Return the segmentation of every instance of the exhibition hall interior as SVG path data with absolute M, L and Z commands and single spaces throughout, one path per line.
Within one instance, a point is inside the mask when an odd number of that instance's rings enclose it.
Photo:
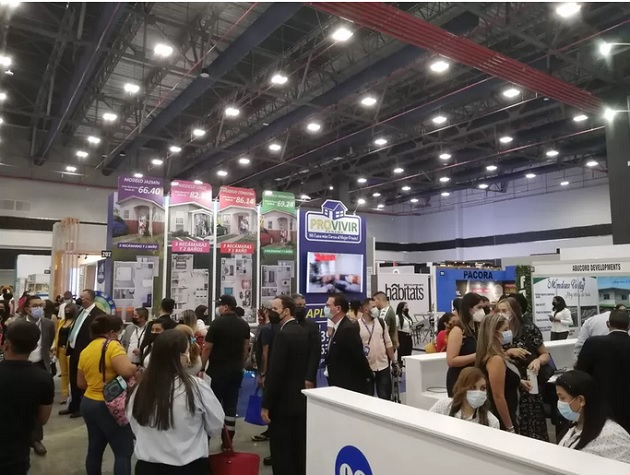
M 0 474 L 5 475 L 325 475 L 409 475 L 424 471 L 481 474 L 621 474 L 630 472 L 630 223 L 627 212 L 630 170 L 630 2 L 34 2 L 0 1 Z

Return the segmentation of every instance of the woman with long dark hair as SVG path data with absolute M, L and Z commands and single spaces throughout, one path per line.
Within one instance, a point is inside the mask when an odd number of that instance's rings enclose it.
M 457 380 L 462 369 L 466 367 L 473 366 L 475 362 L 476 340 L 476 323 L 481 321 L 485 317 L 485 313 L 483 309 L 483 302 L 479 295 L 472 293 L 466 293 L 462 299 L 459 315 L 460 322 L 458 326 L 453 327 L 449 333 L 447 343 L 447 364 L 449 367 L 447 373 L 446 384 L 448 396 L 453 397 L 453 389 L 454 385 Z
M 407 302 L 399 302 L 396 312 L 399 342 L 398 353 L 398 361 L 401 366 L 403 362 L 402 357 L 411 355 L 413 348 L 413 341 L 412 337 L 413 321 L 409 314 L 409 307 Z
M 183 363 L 188 361 L 190 339 L 183 331 L 166 330 L 154 340 L 151 360 L 138 385 L 130 391 L 126 412 L 136 439 L 135 455 L 137 459 L 135 475 L 209 475 L 208 452 L 208 436 L 214 436 L 220 433 L 223 426 L 224 412 L 208 383 L 187 373 Z
M 552 301 L 553 313 L 550 319 L 552 323 L 551 334 L 551 341 L 560 340 L 564 340 L 568 338 L 570 325 L 573 323 L 571 312 L 567 307 L 566 303 L 563 297 L 559 296 L 555 296 Z
M 149 359 L 153 344 L 157 336 L 167 330 L 176 328 L 177 324 L 170 316 L 162 316 L 148 323 L 148 332 L 143 340 L 140 350 L 141 354 L 141 362 L 144 367 L 148 366 Z
M 450 330 L 459 324 L 459 318 L 451 312 L 445 312 L 439 320 L 437 326 L 436 347 L 437 352 L 445 352 L 447 347 L 447 341 Z
M 556 380 L 556 391 L 558 398 L 557 406 L 560 413 L 564 418 L 574 423 L 560 442 L 560 446 L 582 451 L 621 462 L 630 463 L 630 435 L 618 424 L 608 417 L 608 407 L 601 397 L 592 377 L 585 372 L 574 370 L 563 374 Z

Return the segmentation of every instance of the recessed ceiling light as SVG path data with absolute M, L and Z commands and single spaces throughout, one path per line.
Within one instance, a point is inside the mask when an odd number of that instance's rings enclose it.
M 88 153 L 80 150 L 76 152 L 76 156 L 80 158 L 86 158 L 88 157 Z
M 0 65 L 4 67 L 10 67 L 12 63 L 12 58 L 9 56 L 4 55 L 0 55 Z
M 604 119 L 610 122 L 613 120 L 617 113 L 618 112 L 610 108 L 606 108 L 603 115 Z
M 443 160 L 447 160 L 451 158 L 451 154 L 447 153 L 443 153 L 439 155 L 439 158 Z
M 381 193 L 377 192 L 373 193 L 372 196 L 376 198 L 381 197 Z
M 182 149 L 181 147 L 174 145 L 170 147 L 169 150 L 172 153 L 180 153 Z
M 565 180 L 564 182 L 563 180 L 560 184 L 560 186 L 567 186 L 571 183 L 570 182 Z
M 0 101 L 4 102 L 7 98 L 8 97 L 6 93 L 4 92 L 0 92 Z
M 279 144 L 274 142 L 269 145 L 269 150 L 273 152 L 277 152 L 281 150 L 282 148 L 283 147 Z
M 528 173 L 524 176 L 528 179 L 532 179 L 536 177 L 536 174 L 532 173 Z
M 361 104 L 364 106 L 369 107 L 373 106 L 377 103 L 377 99 L 375 97 L 371 96 L 366 96 L 361 100 Z
M 4 123 L 4 120 L 1 116 L 0 119 L 0 125 Z
M 348 40 L 353 36 L 353 32 L 348 29 L 349 28 L 344 27 L 340 27 L 335 30 L 331 36 L 331 38 L 335 41 L 340 42 L 344 42 Z
M 400 167 L 398 167 L 393 170 L 393 173 L 398 174 L 400 174 L 404 172 L 404 169 Z
M 414 204 L 419 202 L 420 201 L 416 198 L 412 198 L 410 201 L 411 203 L 415 203 Z
M 154 158 L 156 159 L 152 159 L 151 164 L 155 166 L 161 166 L 163 164 L 163 160 L 162 159 Z
M 488 165 L 486 168 L 486 170 L 491 172 L 494 171 L 495 171 L 499 168 L 495 165 Z
M 136 178 L 142 178 L 143 176 L 143 174 L 138 172 L 137 172 L 132 175 Z
M 73 166 L 66 166 L 66 171 L 71 172 L 75 172 L 77 171 L 77 167 Z
M 383 204 L 378 204 L 377 207 L 377 209 L 382 209 L 386 206 Z
M 600 53 L 604 56 L 608 56 L 610 53 L 612 49 L 613 45 L 610 43 L 604 41 L 600 43 L 599 48 Z
M 576 122 L 580 122 L 584 121 L 588 119 L 588 116 L 584 114 L 579 114 L 575 116 L 574 115 L 573 120 Z
M 368 181 L 367 180 L 365 177 L 361 177 L 357 179 L 357 182 L 360 184 L 364 184 Z
M 509 98 L 513 98 L 519 95 L 521 92 L 519 89 L 512 87 L 505 89 L 502 93 L 504 97 Z
M 387 144 L 388 142 L 388 140 L 384 138 L 378 138 L 374 140 L 374 144 L 378 146 L 382 146 Z
M 334 186 L 332 185 L 330 185 L 329 188 L 330 191 L 334 190 Z
M 321 129 L 321 125 L 320 124 L 315 122 L 312 122 L 307 125 L 307 130 L 311 132 L 316 132 L 320 130 Z
M 587 167 L 596 167 L 598 165 L 598 161 L 592 160 L 590 162 L 589 160 L 586 164 Z
M 549 157 L 555 157 L 559 155 L 559 152 L 555 150 L 549 150 L 546 152 L 546 156 Z
M 357 201 L 358 204 L 361 205 L 365 204 L 366 202 L 366 200 L 362 198 L 359 198 Z
M 271 81 L 272 84 L 281 85 L 285 84 L 288 80 L 288 77 L 280 73 L 277 73 L 272 76 Z
M 228 174 L 228 172 L 224 170 L 218 170 L 217 173 L 218 176 L 221 177 L 226 177 Z
M 438 115 L 432 119 L 433 123 L 434 123 L 437 125 L 439 125 L 445 123 L 447 120 L 448 119 L 444 116 Z
M 404 186 L 400 189 L 402 189 L 402 191 L 410 191 L 411 189 L 411 187 L 409 186 Z
M 127 82 L 124 86 L 124 91 L 130 94 L 135 94 L 139 92 L 140 90 L 140 86 L 136 84 L 128 83 Z
M 265 196 L 271 196 L 273 195 L 273 191 L 269 190 L 265 190 L 264 193 Z
M 173 48 L 171 46 L 164 44 L 160 43 L 155 45 L 154 50 L 154 54 L 157 56 L 165 58 L 166 57 L 170 56 L 173 52 Z
M 300 197 L 301 200 L 307 201 L 311 199 L 309 195 L 303 194 Z
M 204 183 L 200 180 L 194 180 L 194 184 L 199 185 L 203 184 Z
M 442 197 L 446 197 L 450 196 L 450 192 L 442 192 L 441 195 Z
M 0 5 L 8 6 L 10 8 L 15 8 L 20 5 L 21 1 L 11 0 L 2 0 L 4 1 L 0 1 Z
M 101 140 L 99 137 L 92 136 L 88 136 L 87 139 L 88 142 L 95 145 L 100 144 Z
M 449 182 L 450 180 L 450 178 L 448 177 L 441 177 L 439 180 L 440 182 L 445 183 Z
M 573 2 L 567 2 L 557 5 L 555 11 L 560 17 L 565 18 L 569 18 L 577 14 L 581 9 L 581 5 L 577 3 Z
M 235 117 L 239 115 L 240 114 L 240 110 L 238 108 L 230 106 L 227 106 L 225 110 L 225 115 L 228 117 Z
M 440 59 L 438 59 L 431 63 L 430 68 L 433 72 L 442 73 L 448 70 L 450 66 L 450 65 L 447 61 Z
M 478 188 L 482 189 L 486 189 L 490 186 L 487 184 L 483 183 L 478 185 Z
M 513 140 L 513 138 L 509 136 L 504 136 L 499 139 L 499 140 L 501 143 L 506 144 L 511 143 Z
M 112 122 L 116 120 L 117 119 L 117 115 L 115 113 L 107 112 L 102 115 L 103 120 L 108 122 Z
M 4 71 L 4 74 L 8 76 L 13 76 L 14 74 L 12 70 L 8 69 Z
M 205 130 L 196 128 L 196 129 L 193 130 L 192 133 L 195 137 L 201 137 L 205 135 L 206 133 L 206 131 Z
M 239 157 L 239 164 L 243 165 L 247 165 L 250 164 L 251 160 L 249 158 L 245 157 L 241 157 L 240 159 Z

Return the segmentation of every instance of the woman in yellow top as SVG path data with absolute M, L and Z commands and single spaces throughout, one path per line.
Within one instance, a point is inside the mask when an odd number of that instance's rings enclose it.
M 95 318 L 90 327 L 93 340 L 81 353 L 78 366 L 77 385 L 85 390 L 80 409 L 88 430 L 88 450 L 86 460 L 86 475 L 100 475 L 104 450 L 109 443 L 115 457 L 114 475 L 131 475 L 131 459 L 133 452 L 133 435 L 129 425 L 122 427 L 118 425 L 105 404 L 103 394 L 104 381 L 100 366 L 103 347 L 108 340 L 112 340 L 108 346 L 105 356 L 105 381 L 109 382 L 119 375 L 127 379 L 134 375 L 137 369 L 130 361 L 123 346 L 118 340 L 123 327 L 123 322 L 118 316 L 102 315 Z
M 53 345 L 53 351 L 59 362 L 61 382 L 61 388 L 63 399 L 61 404 L 65 404 L 69 396 L 69 363 L 66 354 L 66 347 L 73 322 L 78 313 L 78 307 L 74 304 L 67 304 L 64 309 L 64 315 L 61 315 L 57 326 L 57 332 L 55 341 Z

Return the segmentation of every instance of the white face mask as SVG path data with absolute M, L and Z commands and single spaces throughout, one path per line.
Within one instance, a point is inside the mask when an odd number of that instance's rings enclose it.
M 467 401 L 473 409 L 477 409 L 485 404 L 487 397 L 487 392 L 479 390 L 468 390 L 466 393 L 466 399 Z
M 484 318 L 486 315 L 483 309 L 481 308 L 479 308 L 473 315 L 473 320 L 476 322 L 481 322 Z
M 376 308 L 375 307 L 370 310 L 371 317 L 375 319 L 379 317 L 380 313 L 380 311 Z
M 215 312 L 215 316 L 219 317 L 222 314 L 220 310 L 220 307 L 216 307 Z

